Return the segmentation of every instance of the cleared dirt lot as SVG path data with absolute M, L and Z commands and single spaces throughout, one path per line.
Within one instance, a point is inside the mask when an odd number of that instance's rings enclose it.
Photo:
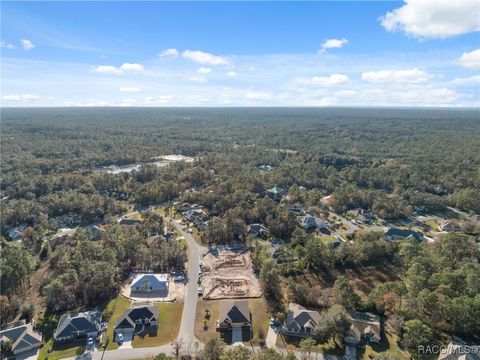
M 260 297 L 262 294 L 259 282 L 253 273 L 252 264 L 249 251 L 240 247 L 235 248 L 229 247 L 219 247 L 212 250 L 204 256 L 202 268 L 201 285 L 204 299 L 248 298 L 255 297 Z

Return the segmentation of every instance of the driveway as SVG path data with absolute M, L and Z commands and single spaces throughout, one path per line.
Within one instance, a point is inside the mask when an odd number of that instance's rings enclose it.
M 270 348 L 276 348 L 276 343 L 278 334 L 275 328 L 271 326 L 269 326 L 265 342 L 267 347 Z

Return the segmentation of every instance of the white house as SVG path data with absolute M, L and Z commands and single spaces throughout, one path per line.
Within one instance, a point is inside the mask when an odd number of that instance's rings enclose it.
M 131 286 L 131 294 L 138 293 L 147 292 L 164 291 L 162 292 L 168 291 L 168 274 L 136 274 L 133 279 Z

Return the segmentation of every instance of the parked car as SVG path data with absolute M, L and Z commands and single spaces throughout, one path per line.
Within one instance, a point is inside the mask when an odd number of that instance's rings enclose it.
M 120 341 L 120 343 L 124 341 L 124 339 L 123 334 L 119 333 L 118 335 L 117 333 L 117 339 L 119 343 Z
M 199 296 L 203 295 L 203 291 L 201 287 L 199 287 L 198 290 L 198 294 Z
M 275 318 L 273 317 L 272 316 L 269 323 L 271 327 L 276 326 L 277 324 L 277 322 Z
M 91 337 L 88 337 L 87 343 L 87 347 L 90 348 L 94 346 L 94 341 L 93 337 L 89 336 Z

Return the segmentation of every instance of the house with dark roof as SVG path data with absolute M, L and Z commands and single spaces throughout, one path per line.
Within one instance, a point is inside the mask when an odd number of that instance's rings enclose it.
M 103 329 L 102 318 L 101 312 L 94 310 L 72 314 L 65 314 L 60 317 L 57 328 L 54 334 L 54 341 L 59 342 L 74 341 L 90 337 L 97 338 Z
M 315 328 L 319 323 L 320 319 L 320 314 L 316 311 L 308 310 L 300 305 L 294 303 L 290 303 L 288 309 L 288 313 L 281 330 L 284 335 L 297 337 L 304 338 L 308 337 L 312 335 Z
M 24 233 L 27 228 L 27 224 L 23 224 L 19 226 L 11 229 L 10 229 L 7 234 L 9 238 L 13 241 L 18 241 L 23 239 Z
M 24 325 L 13 327 L 0 331 L 0 342 L 2 346 L 2 352 L 0 358 L 7 358 L 12 355 L 24 354 L 25 353 L 40 348 L 42 344 L 42 336 L 33 330 L 32 324 L 24 324 Z M 7 349 L 5 347 L 9 344 Z
M 216 329 L 227 342 L 230 342 L 237 337 L 241 337 L 240 341 L 248 341 L 251 337 L 251 329 L 252 323 L 248 300 L 238 300 L 234 301 L 230 300 L 221 302 L 220 306 L 219 317 L 217 323 Z
M 320 219 L 320 218 L 309 215 L 307 215 L 299 217 L 299 221 L 302 227 L 307 230 L 319 228 L 320 229 L 324 228 L 328 228 L 330 225 L 328 221 Z
M 413 239 L 419 243 L 423 241 L 423 234 L 420 232 L 406 229 L 394 228 L 390 228 L 386 230 L 384 235 L 384 239 L 388 241 L 402 241 L 409 238 Z
M 247 226 L 247 233 L 248 235 L 252 235 L 254 237 L 259 237 L 263 238 L 268 236 L 268 231 L 266 227 L 261 224 L 251 224 Z
M 126 310 L 122 316 L 117 319 L 114 329 L 115 338 L 118 342 L 118 335 L 121 333 L 124 339 L 129 338 L 135 334 L 139 334 L 147 330 L 150 332 L 157 330 L 159 319 L 159 312 L 157 306 L 138 306 Z
M 345 339 L 346 342 L 351 344 L 363 346 L 369 343 L 374 343 L 378 344 L 381 340 L 381 327 L 380 318 L 376 315 L 371 313 L 365 312 L 360 312 L 352 311 L 350 314 L 350 319 L 352 323 L 349 335 Z

